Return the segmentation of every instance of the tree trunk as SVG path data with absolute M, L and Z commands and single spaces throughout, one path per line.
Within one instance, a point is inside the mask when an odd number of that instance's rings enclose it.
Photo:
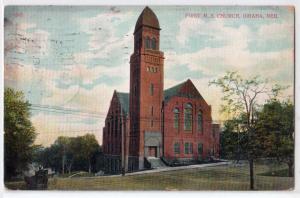
M 91 173 L 91 163 L 89 159 L 89 173 Z
M 68 168 L 68 172 L 70 175 L 71 172 L 73 161 L 69 164 Z
M 294 176 L 293 163 L 288 163 L 288 175 L 289 177 L 293 177 Z
M 249 163 L 250 177 L 250 190 L 254 190 L 254 176 L 253 163 L 253 159 L 251 159 L 253 158 L 249 159 Z
M 64 174 L 65 162 L 65 156 L 63 154 L 62 159 L 62 174 Z

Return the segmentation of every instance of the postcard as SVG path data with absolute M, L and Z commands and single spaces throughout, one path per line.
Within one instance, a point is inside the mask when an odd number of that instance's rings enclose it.
M 295 10 L 293 6 L 153 6 L 30 6 L 13 5 L 5 7 L 4 14 L 4 183 L 7 189 L 36 190 L 159 190 L 164 191 L 239 190 L 294 190 L 294 153 L 295 121 L 294 108 L 295 54 Z

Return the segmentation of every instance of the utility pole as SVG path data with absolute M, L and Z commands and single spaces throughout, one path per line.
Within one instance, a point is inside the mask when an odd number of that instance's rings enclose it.
M 121 169 L 122 173 L 122 176 L 125 176 L 125 146 L 126 148 L 125 143 L 125 137 L 126 137 L 124 133 L 125 132 L 124 127 L 125 124 L 123 114 L 122 106 L 120 104 L 121 112 L 121 138 L 122 136 L 121 145 L 121 161 L 122 171 Z
M 240 158 L 240 125 L 241 124 L 237 123 L 237 133 L 238 135 L 237 140 L 238 146 L 237 151 L 238 149 L 237 158 L 237 162 L 235 163 L 239 164 Z
M 161 114 L 162 114 L 161 117 L 162 121 L 161 119 L 161 124 L 162 138 L 162 157 L 164 157 L 164 101 L 162 101 Z

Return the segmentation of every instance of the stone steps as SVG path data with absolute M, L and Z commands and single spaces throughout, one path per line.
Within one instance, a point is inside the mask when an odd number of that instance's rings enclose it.
M 151 164 L 151 168 L 157 169 L 159 168 L 163 168 L 167 167 L 163 161 L 159 158 L 152 157 L 148 157 L 147 159 L 150 164 Z

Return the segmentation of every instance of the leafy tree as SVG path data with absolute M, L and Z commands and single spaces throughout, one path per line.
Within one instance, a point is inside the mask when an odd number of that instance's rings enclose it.
M 56 171 L 60 171 L 61 169 L 61 158 L 58 146 L 53 144 L 51 147 L 42 148 L 39 150 L 37 150 L 34 161 L 40 164 L 44 166 L 42 167 L 48 168 L 50 167 Z
M 88 134 L 83 136 L 71 137 L 66 137 L 62 136 L 58 137 L 54 143 L 50 147 L 42 149 L 38 154 L 37 161 L 41 163 L 45 167 L 49 167 L 53 168 L 57 171 L 60 171 L 63 175 L 66 171 L 70 172 L 74 170 L 83 170 L 85 169 L 91 172 L 92 168 L 96 166 L 96 160 L 97 156 L 101 154 L 99 145 L 94 135 Z
M 258 114 L 257 129 L 257 140 L 263 151 L 262 154 L 267 157 L 274 157 L 280 162 L 287 163 L 289 170 L 289 176 L 293 176 L 294 158 L 294 105 L 289 102 L 280 102 L 277 100 L 272 100 L 263 106 L 262 110 Z
M 27 169 L 27 166 L 32 160 L 35 147 L 33 144 L 37 134 L 30 120 L 30 110 L 29 112 L 30 104 L 26 101 L 25 101 L 23 93 L 20 91 L 16 91 L 10 88 L 5 88 L 4 95 L 4 155 L 5 177 L 6 180 L 18 174 Z
M 243 79 L 237 72 L 227 72 L 224 76 L 218 79 L 211 81 L 209 85 L 214 85 L 220 87 L 224 95 L 223 95 L 222 99 L 225 103 L 222 107 L 222 112 L 226 112 L 230 114 L 235 117 L 243 116 L 245 120 L 242 127 L 247 134 L 247 157 L 249 162 L 250 180 L 250 189 L 253 190 L 254 188 L 254 176 L 253 161 L 256 157 L 257 151 L 254 139 L 256 114 L 257 107 L 259 102 L 259 98 L 266 98 L 264 97 L 276 98 L 284 87 L 275 84 L 272 88 L 268 88 L 268 83 L 266 80 L 262 80 L 259 76 L 247 79 Z
M 69 173 L 70 172 L 71 172 L 74 157 L 75 153 L 76 150 L 74 148 L 75 142 L 74 138 L 70 137 L 65 137 L 61 136 L 57 138 L 57 139 L 54 143 L 54 147 L 56 146 L 58 150 L 58 155 L 60 156 L 61 160 L 61 170 L 63 175 L 65 172 L 65 168 L 67 168 Z
M 221 153 L 221 158 L 228 159 L 235 159 L 238 163 L 240 159 L 247 159 L 247 154 L 245 146 L 247 143 L 247 134 L 243 131 L 239 127 L 242 122 L 240 119 L 231 119 L 233 120 L 229 120 L 224 123 L 224 129 L 220 135 Z
M 90 174 L 91 172 L 91 161 L 95 152 L 97 152 L 99 147 L 98 143 L 94 135 L 92 134 L 87 134 L 81 137 L 82 139 L 83 148 L 81 154 L 82 152 L 83 157 L 88 163 L 88 170 Z

